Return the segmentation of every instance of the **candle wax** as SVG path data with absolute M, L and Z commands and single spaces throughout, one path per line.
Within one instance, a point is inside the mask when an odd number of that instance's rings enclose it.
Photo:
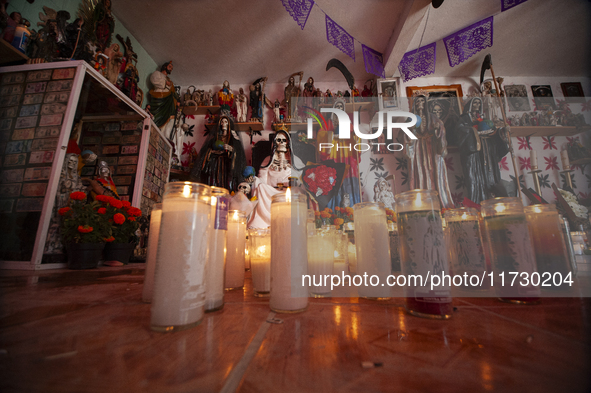
M 148 304 L 152 301 L 153 292 L 154 276 L 158 246 L 158 242 L 160 227 L 162 213 L 161 209 L 157 209 L 151 211 L 151 217 L 149 227 L 148 247 L 147 252 L 144 285 L 142 295 L 142 300 Z
M 226 264 L 225 287 L 227 289 L 241 288 L 244 286 L 245 270 L 245 253 L 246 231 L 246 223 L 237 222 L 230 220 L 228 223 L 228 227 L 226 245 L 227 243 Z

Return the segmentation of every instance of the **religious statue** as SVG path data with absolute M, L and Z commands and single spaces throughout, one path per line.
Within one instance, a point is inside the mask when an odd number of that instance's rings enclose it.
M 248 102 L 248 98 L 244 92 L 244 89 L 241 87 L 239 90 L 239 94 L 238 94 L 236 102 L 237 116 L 237 121 L 240 122 L 246 122 L 247 120 Z
M 494 129 L 487 120 L 482 120 L 482 98 L 474 97 L 467 102 L 464 108 L 464 112 L 460 118 L 459 124 L 455 131 L 457 144 L 460 152 L 461 161 L 468 192 L 467 198 L 476 203 L 492 198 L 491 188 L 501 182 L 500 170 L 498 163 L 510 151 L 506 140 L 504 128 Z
M 120 46 L 115 43 L 109 47 L 105 49 L 105 54 L 109 59 L 107 64 L 105 78 L 110 82 L 115 85 L 120 72 L 121 65 L 123 62 L 123 58 L 124 54 L 120 52 Z
M 355 86 L 354 86 L 351 92 L 351 95 L 353 99 L 353 101 L 357 102 L 360 101 L 361 95 L 361 94 L 357 87 Z
M 81 191 L 85 192 L 85 188 L 81 179 L 78 173 L 79 147 L 77 151 L 73 150 L 78 146 L 69 145 L 62 169 L 51 217 L 46 243 L 45 242 L 44 254 L 63 254 L 63 245 L 60 231 L 61 219 L 59 212 L 61 208 L 68 206 L 70 199 L 70 193 L 77 191 Z
M 287 113 L 287 121 L 290 122 L 296 119 L 297 113 L 298 102 L 301 91 L 300 85 L 303 72 L 293 74 L 289 77 L 288 84 L 284 90 L 284 98 L 283 105 L 285 106 Z M 301 76 L 297 86 L 295 84 L 295 76 L 297 75 Z
M 444 158 L 447 154 L 447 143 L 444 123 L 426 110 L 428 93 L 419 90 L 413 98 L 412 108 L 411 112 L 417 116 L 417 123 L 414 127 L 414 134 L 419 139 L 410 139 L 405 134 L 406 150 L 410 165 L 410 189 L 426 189 L 438 191 L 442 208 L 454 208 L 447 176 L 447 169 Z
M 251 121 L 258 121 L 263 122 L 263 107 L 266 105 L 271 108 L 274 106 L 266 96 L 264 92 L 264 87 L 267 81 L 267 77 L 263 77 L 257 79 L 250 87 L 250 97 L 251 117 Z
M 221 187 L 230 190 L 235 189 L 241 181 L 243 171 L 246 166 L 246 160 L 244 150 L 240 139 L 234 130 L 234 123 L 230 117 L 225 115 L 220 117 L 214 131 L 211 131 L 208 138 L 203 145 L 198 155 L 197 161 L 192 169 L 191 176 L 194 181 L 213 186 Z
M 382 202 L 386 208 L 394 210 L 395 208 L 395 201 L 394 194 L 391 189 L 390 183 L 384 178 L 379 178 L 376 182 L 374 186 L 374 202 Z
M 247 226 L 249 228 L 266 228 L 270 226 L 271 218 L 271 200 L 273 195 L 282 192 L 277 189 L 278 185 L 287 186 L 289 183 L 289 178 L 294 175 L 298 167 L 292 167 L 296 157 L 292 154 L 290 134 L 285 130 L 280 130 L 275 135 L 272 145 L 272 153 L 262 163 L 258 176 L 247 177 L 247 181 L 251 182 L 254 196 L 257 197 L 258 202 L 250 219 Z
M 97 176 L 95 180 L 90 180 L 91 194 L 92 197 L 95 201 L 97 195 L 104 195 L 120 199 L 116 189 L 116 186 L 111 176 L 111 171 L 108 165 L 105 161 L 100 161 L 97 167 Z
M 281 120 L 281 115 L 280 113 L 281 109 L 284 109 L 283 105 L 282 107 L 278 99 L 276 99 L 273 105 L 274 121 L 274 123 L 281 123 L 282 119 Z
M 159 71 L 153 72 L 150 77 L 150 82 L 153 84 L 154 88 L 149 91 L 149 101 L 155 124 L 162 129 L 175 114 L 179 97 L 173 83 L 169 77 L 173 69 L 172 60 L 162 65 Z
M 455 145 L 454 134 L 454 130 L 456 129 L 459 119 L 459 114 L 455 109 L 452 99 L 457 101 L 457 97 L 438 97 L 434 98 L 430 98 L 427 103 L 429 112 L 435 117 L 443 122 L 446 132 L 447 143 Z
M 222 88 L 218 91 L 217 95 L 221 113 L 225 115 L 230 115 L 231 110 L 234 103 L 234 95 L 227 80 L 224 80 Z

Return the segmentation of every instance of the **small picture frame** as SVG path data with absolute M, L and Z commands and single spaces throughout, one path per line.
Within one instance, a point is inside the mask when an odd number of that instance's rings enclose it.
M 399 78 L 380 78 L 377 82 L 378 96 L 379 110 L 386 110 L 390 109 L 399 108 L 400 104 L 399 83 Z
M 550 85 L 532 85 L 531 87 L 535 102 L 536 106 L 536 110 L 541 111 L 550 109 L 557 110 Z
M 581 82 L 570 82 L 568 83 L 561 83 L 561 87 L 565 98 L 568 103 L 585 103 L 585 97 Z
M 528 98 L 526 86 L 524 85 L 505 85 L 504 89 L 508 105 L 510 111 L 515 112 L 531 111 L 530 104 Z

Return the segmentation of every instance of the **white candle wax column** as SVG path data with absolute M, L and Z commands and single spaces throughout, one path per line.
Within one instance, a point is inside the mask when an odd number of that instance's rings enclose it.
M 304 311 L 308 304 L 308 288 L 302 284 L 302 276 L 307 274 L 307 205 L 306 196 L 302 194 L 291 194 L 289 189 L 284 193 L 278 194 L 273 196 L 271 207 L 271 280 L 270 307 L 273 311 L 291 313 Z
M 211 213 L 210 198 L 210 187 L 202 184 L 186 182 L 173 182 L 165 185 L 162 206 L 162 214 L 159 238 L 151 313 L 151 329 L 157 331 L 171 331 L 184 329 L 200 324 L 204 314 L 205 288 L 204 273 L 209 242 L 209 229 Z
M 270 292 L 271 274 L 271 234 L 270 229 L 253 229 L 249 231 L 249 237 L 251 244 L 251 269 L 253 288 L 253 295 L 256 297 L 268 297 Z
M 334 263 L 333 274 L 336 274 L 342 277 L 343 274 L 348 275 L 348 238 L 347 234 L 342 232 L 343 231 L 338 230 L 335 236 L 335 242 Z
M 162 204 L 160 203 L 154 205 L 151 211 L 150 218 L 148 243 L 145 272 L 144 285 L 142 295 L 143 302 L 150 303 L 152 300 L 153 292 L 154 276 L 158 246 L 158 242 L 162 211 Z
M 385 208 L 382 203 L 369 202 L 354 204 L 355 242 L 357 262 L 356 273 L 362 276 L 367 273 L 367 285 L 362 285 L 358 287 L 359 296 L 363 297 L 381 299 L 390 297 L 390 289 L 387 284 L 387 279 L 391 272 L 391 261 L 389 245 L 389 235 Z M 371 279 L 372 276 L 377 276 L 379 281 L 375 278 Z
M 228 215 L 227 246 L 226 262 L 225 285 L 225 290 L 238 289 L 244 287 L 245 271 L 245 256 L 246 234 L 246 217 L 244 211 L 234 210 L 229 210 Z
M 538 168 L 537 154 L 536 151 L 532 149 L 531 151 L 530 149 L 530 162 L 532 170 L 537 170 Z
M 311 277 L 311 282 L 310 293 L 315 297 L 323 297 L 330 296 L 331 288 L 330 280 L 324 280 L 325 275 L 332 275 L 334 266 L 334 254 L 335 250 L 334 243 L 334 235 L 331 230 L 318 229 L 308 236 L 308 243 L 307 247 L 308 253 L 308 273 Z
M 211 240 L 209 244 L 209 252 L 207 262 L 205 269 L 206 285 L 205 312 L 210 312 L 223 308 L 224 302 L 224 281 L 226 258 L 226 236 L 228 225 L 229 191 L 223 188 L 212 187 L 211 192 L 212 196 L 211 201 L 212 217 L 210 231 Z
M 487 271 L 487 266 L 482 239 L 480 233 L 479 214 L 476 209 L 463 207 L 464 208 L 450 209 L 445 212 L 445 219 L 447 223 L 446 232 L 448 239 L 448 248 L 451 274 L 463 276 L 465 273 L 469 276 L 475 275 L 482 278 L 483 273 Z M 490 280 L 484 280 L 481 286 L 474 286 L 467 282 L 463 282 L 462 288 L 466 289 L 475 290 L 488 289 L 490 286 Z
M 568 151 L 566 150 L 562 150 L 561 153 L 561 158 L 563 169 L 564 170 L 569 170 L 570 168 L 570 164 L 569 160 Z

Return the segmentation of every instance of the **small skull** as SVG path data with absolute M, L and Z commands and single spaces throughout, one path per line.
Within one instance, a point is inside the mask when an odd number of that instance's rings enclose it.
M 282 133 L 281 133 L 276 136 L 275 140 L 277 147 L 277 151 L 281 152 L 285 152 L 289 149 L 287 149 L 287 144 L 288 140 L 286 136 Z
M 251 190 L 251 188 L 250 184 L 246 182 L 243 182 L 238 185 L 238 192 L 241 192 L 245 194 L 246 195 L 250 194 Z

